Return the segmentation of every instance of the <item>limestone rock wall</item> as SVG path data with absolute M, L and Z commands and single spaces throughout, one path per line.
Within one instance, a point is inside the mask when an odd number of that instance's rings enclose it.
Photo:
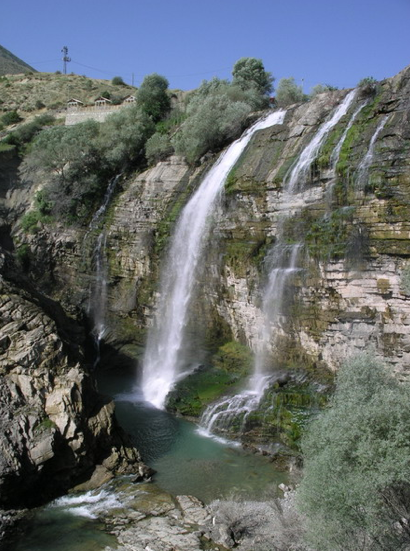
M 292 278 L 279 319 L 272 328 L 272 363 L 290 367 L 304 365 L 336 368 L 347 355 L 371 345 L 401 373 L 408 370 L 409 354 L 408 331 L 409 297 L 403 285 L 410 257 L 410 114 L 410 71 L 409 67 L 395 77 L 379 83 L 372 89 L 359 89 L 348 112 L 329 132 L 300 189 L 291 195 L 286 190 L 287 175 L 303 150 L 348 93 L 344 90 L 320 94 L 313 101 L 288 108 L 284 123 L 258 132 L 228 177 L 221 204 L 213 215 L 215 223 L 204 272 L 198 276 L 202 293 L 194 307 L 207 329 L 218 322 L 229 328 L 233 336 L 253 348 L 257 346 L 263 286 L 266 280 L 266 258 L 279 238 L 290 244 L 298 241 L 303 245 L 297 274 Z M 135 361 L 144 343 L 144 332 L 151 322 L 161 264 L 173 226 L 181 210 L 214 158 L 195 168 L 187 166 L 181 158 L 173 157 L 142 173 L 122 182 L 105 219 L 106 245 L 105 255 L 108 275 L 105 342 Z M 32 270 L 41 282 L 41 267 L 47 265 L 52 276 L 43 285 L 77 318 L 88 315 L 88 303 L 95 276 L 93 253 L 98 233 L 55 227 L 43 229 L 28 239 L 34 257 Z M 372 161 L 361 174 L 360 167 L 381 120 L 385 124 L 375 140 Z M 337 164 L 332 166 L 332 154 L 346 131 Z M 352 116 L 360 108 L 356 118 L 347 132 Z
M 84 368 L 84 359 L 72 336 L 69 322 L 63 323 L 64 315 L 59 307 L 22 283 L 18 286 L 3 275 L 0 279 L 0 507 L 15 507 L 39 504 L 65 491 L 79 481 L 90 478 L 96 465 L 100 465 L 100 480 L 109 478 L 113 472 L 137 472 L 142 463 L 138 454 L 116 423 L 113 402 L 99 395 L 90 376 Z M 6 265 L 9 261 L 2 255 L 2 273 L 11 275 Z

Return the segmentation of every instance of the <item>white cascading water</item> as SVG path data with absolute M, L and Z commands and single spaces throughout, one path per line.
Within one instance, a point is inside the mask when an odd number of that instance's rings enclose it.
M 106 330 L 105 315 L 107 300 L 107 282 L 108 276 L 105 258 L 106 238 L 106 233 L 103 231 L 98 237 L 96 246 L 94 251 L 95 273 L 95 277 L 91 297 L 90 310 L 93 322 L 92 334 L 95 340 L 96 352 L 96 357 L 94 363 L 95 368 L 100 360 L 100 347 L 101 341 L 104 336 Z
M 352 126 L 357 117 L 363 108 L 367 105 L 368 101 L 364 101 L 354 112 L 351 117 L 341 137 L 335 147 L 330 157 L 330 167 L 334 176 L 336 170 L 336 166 L 338 162 L 341 150 L 344 142 L 346 138 L 348 132 Z
M 332 200 L 334 187 L 336 183 L 336 167 L 339 160 L 341 149 L 349 131 L 357 117 L 363 108 L 368 104 L 368 100 L 366 100 L 355 110 L 350 119 L 341 137 L 335 147 L 330 157 L 330 174 L 331 180 L 328 185 L 327 193 L 326 193 L 329 206 Z
M 348 93 L 340 105 L 338 106 L 329 120 L 323 123 L 308 145 L 303 150 L 285 183 L 288 194 L 297 193 L 299 186 L 304 184 L 309 170 L 319 151 L 327 134 L 339 121 L 347 112 L 356 94 L 355 89 Z
M 100 362 L 100 345 L 106 331 L 105 320 L 105 315 L 107 300 L 107 282 L 108 278 L 105 249 L 107 237 L 104 228 L 98 236 L 93 252 L 93 261 L 95 268 L 95 278 L 90 293 L 89 313 L 93 322 L 93 327 L 91 332 L 95 342 L 96 352 L 96 358 L 94 362 L 94 367 Z M 120 175 L 117 175 L 109 184 L 106 191 L 101 205 L 94 215 L 90 223 L 84 238 L 85 241 L 89 234 L 97 228 L 100 219 L 105 213 L 109 205 Z
M 297 260 L 301 248 L 300 244 L 286 245 L 278 241 L 268 260 L 269 277 L 263 291 L 262 314 L 262 320 L 258 342 L 255 352 L 254 371 L 248 382 L 247 387 L 243 392 L 231 397 L 227 397 L 206 409 L 201 419 L 201 425 L 206 430 L 200 431 L 204 434 L 209 434 L 216 429 L 220 431 L 229 427 L 233 420 L 240 421 L 241 425 L 239 429 L 241 433 L 249 414 L 256 409 L 267 387 L 273 382 L 274 374 L 270 371 L 268 366 L 269 350 L 275 344 L 272 340 L 272 334 L 274 330 L 282 309 L 285 288 L 291 277 L 297 270 Z
M 383 129 L 390 115 L 386 115 L 379 123 L 371 139 L 368 150 L 365 156 L 362 160 L 358 167 L 357 172 L 357 176 L 356 181 L 358 190 L 363 190 L 367 182 L 368 178 L 369 168 L 372 162 L 374 151 L 376 141 L 380 133 Z
M 272 113 L 257 122 L 251 127 L 220 156 L 218 160 L 205 177 L 200 186 L 183 210 L 171 241 L 168 257 L 163 270 L 160 285 L 160 298 L 156 310 L 155 324 L 148 336 L 147 348 L 144 356 L 141 389 L 145 400 L 158 408 L 164 408 L 167 395 L 178 381 L 185 377 L 189 372 L 182 370 L 183 359 L 181 355 L 189 308 L 194 289 L 196 276 L 202 256 L 202 251 L 210 232 L 210 215 L 214 209 L 229 173 L 249 142 L 254 133 L 261 129 L 282 123 L 286 112 L 281 110 Z
M 285 289 L 290 277 L 297 269 L 297 260 L 302 244 L 286 245 L 284 241 L 285 237 L 281 228 L 278 233 L 278 238 L 271 255 L 269 278 L 263 292 L 261 341 L 257 346 L 255 352 L 254 372 L 248 382 L 247 388 L 240 394 L 225 398 L 206 409 L 201 419 L 201 432 L 208 435 L 214 430 L 226 429 L 235 421 L 241 420 L 242 428 L 248 415 L 257 408 L 267 388 L 273 382 L 274 374 L 268 371 L 267 361 L 269 349 L 272 345 L 272 327 L 278 325 Z M 300 155 L 284 184 L 288 202 L 290 197 L 303 190 L 309 168 L 317 156 L 327 134 L 347 112 L 355 97 L 356 90 L 351 90 L 335 110 L 330 119 L 323 124 Z M 279 223 L 282 229 L 285 218 Z

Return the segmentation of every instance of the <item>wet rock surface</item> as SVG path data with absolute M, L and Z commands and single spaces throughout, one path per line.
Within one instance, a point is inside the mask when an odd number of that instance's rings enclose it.
M 174 498 L 164 493 L 155 486 L 146 484 L 131 488 L 124 485 L 122 496 L 126 509 L 117 509 L 114 516 L 106 515 L 104 520 L 110 532 L 117 537 L 119 551 L 197 551 L 207 549 L 217 550 L 238 549 L 245 551 L 284 551 L 291 548 L 297 551 L 307 550 L 302 541 L 303 528 L 296 529 L 292 524 L 300 521 L 294 505 L 294 495 L 287 486 L 283 488 L 284 493 L 283 498 L 263 501 L 229 500 L 217 500 L 206 506 L 193 496 L 184 495 Z M 113 551 L 114 548 L 108 547 L 103 551 Z
M 138 472 L 138 467 L 142 465 L 139 455 L 116 422 L 113 401 L 98 394 L 83 358 L 81 348 L 71 330 L 71 324 L 57 305 L 31 288 L 29 283 L 21 280 L 19 287 L 8 279 L 14 269 L 8 258 L 2 256 L 3 273 L 0 278 L 0 505 L 4 507 L 18 507 L 38 504 L 65 491 L 77 481 L 89 479 L 97 464 L 101 475 L 94 481 L 97 485 L 117 472 Z

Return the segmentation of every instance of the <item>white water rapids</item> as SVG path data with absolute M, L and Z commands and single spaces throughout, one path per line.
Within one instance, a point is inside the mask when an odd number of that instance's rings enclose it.
M 222 154 L 203 180 L 200 186 L 183 210 L 172 238 L 167 260 L 163 269 L 160 285 L 160 297 L 157 306 L 154 326 L 149 334 L 144 360 L 141 387 L 145 400 L 162 409 L 168 394 L 179 380 L 186 376 L 187 372 L 182 370 L 182 349 L 189 308 L 195 285 L 196 275 L 201 264 L 202 252 L 211 230 L 210 217 L 216 205 L 229 173 L 246 147 L 254 133 L 260 130 L 283 122 L 286 112 L 281 110 L 272 113 L 257 122 L 251 127 Z

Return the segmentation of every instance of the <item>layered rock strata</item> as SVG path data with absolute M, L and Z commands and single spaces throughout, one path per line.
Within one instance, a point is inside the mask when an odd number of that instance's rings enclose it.
M 0 506 L 17 508 L 41 503 L 65 491 L 72 486 L 93 476 L 93 483 L 98 484 L 108 479 L 116 472 L 138 472 L 144 468 L 138 453 L 117 424 L 112 401 L 98 394 L 93 381 L 86 367 L 78 341 L 81 334 L 75 324 L 67 318 L 59 306 L 36 291 L 16 273 L 7 256 L 1 254 L 0 297 Z

